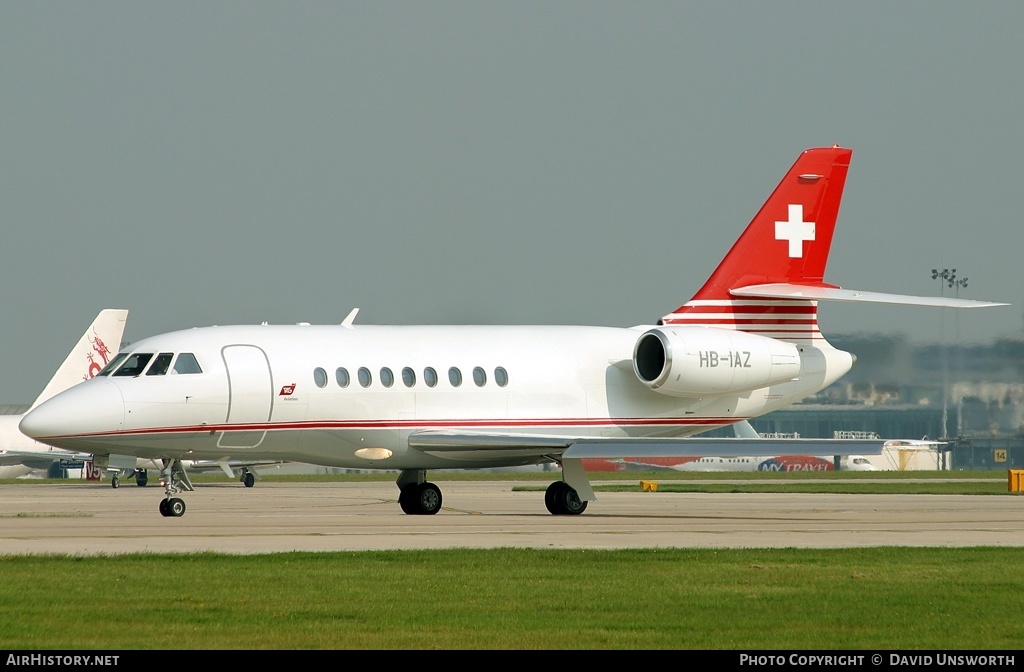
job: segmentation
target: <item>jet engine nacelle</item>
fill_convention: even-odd
[[[639,337],[634,348],[633,363],[636,376],[649,388],[663,394],[688,397],[747,391],[791,380],[799,376],[801,363],[799,351],[794,344],[736,330],[689,326],[652,328]]]

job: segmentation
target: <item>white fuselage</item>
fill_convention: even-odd
[[[822,341],[800,345],[800,373],[795,379],[750,391],[684,397],[664,395],[643,385],[634,372],[632,358],[637,339],[650,327],[500,326],[358,326],[265,325],[207,327],[174,332],[138,341],[126,353],[194,353],[202,373],[95,377],[39,407],[21,427],[51,445],[98,454],[121,454],[158,459],[283,459],[325,466],[394,469],[424,469],[505,466],[549,461],[545,455],[503,450],[432,453],[408,447],[410,433],[429,430],[581,437],[683,437],[782,408],[829,385],[850,369],[852,357]],[[359,369],[365,368],[372,378],[368,386],[360,385]],[[461,384],[454,386],[448,373],[455,368],[461,375]],[[430,368],[437,373],[436,386],[426,384]],[[347,371],[347,386],[339,385],[339,368]],[[382,383],[389,370],[394,379],[389,387]]]

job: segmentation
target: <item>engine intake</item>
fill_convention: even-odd
[[[639,337],[634,348],[633,361],[634,371],[640,381],[652,390],[672,396],[699,396],[752,390],[788,381],[799,376],[801,363],[799,351],[794,344],[740,331],[707,327],[655,327]]]

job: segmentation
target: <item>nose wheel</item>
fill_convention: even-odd
[[[185,513],[186,507],[184,500],[177,498],[164,498],[159,505],[159,512],[165,517],[181,517]]]

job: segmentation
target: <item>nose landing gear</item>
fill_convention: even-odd
[[[180,517],[184,515],[186,509],[185,502],[180,498],[173,496],[184,491],[193,491],[194,489],[180,460],[164,460],[163,479],[165,498],[159,503],[159,511],[163,517]]]

